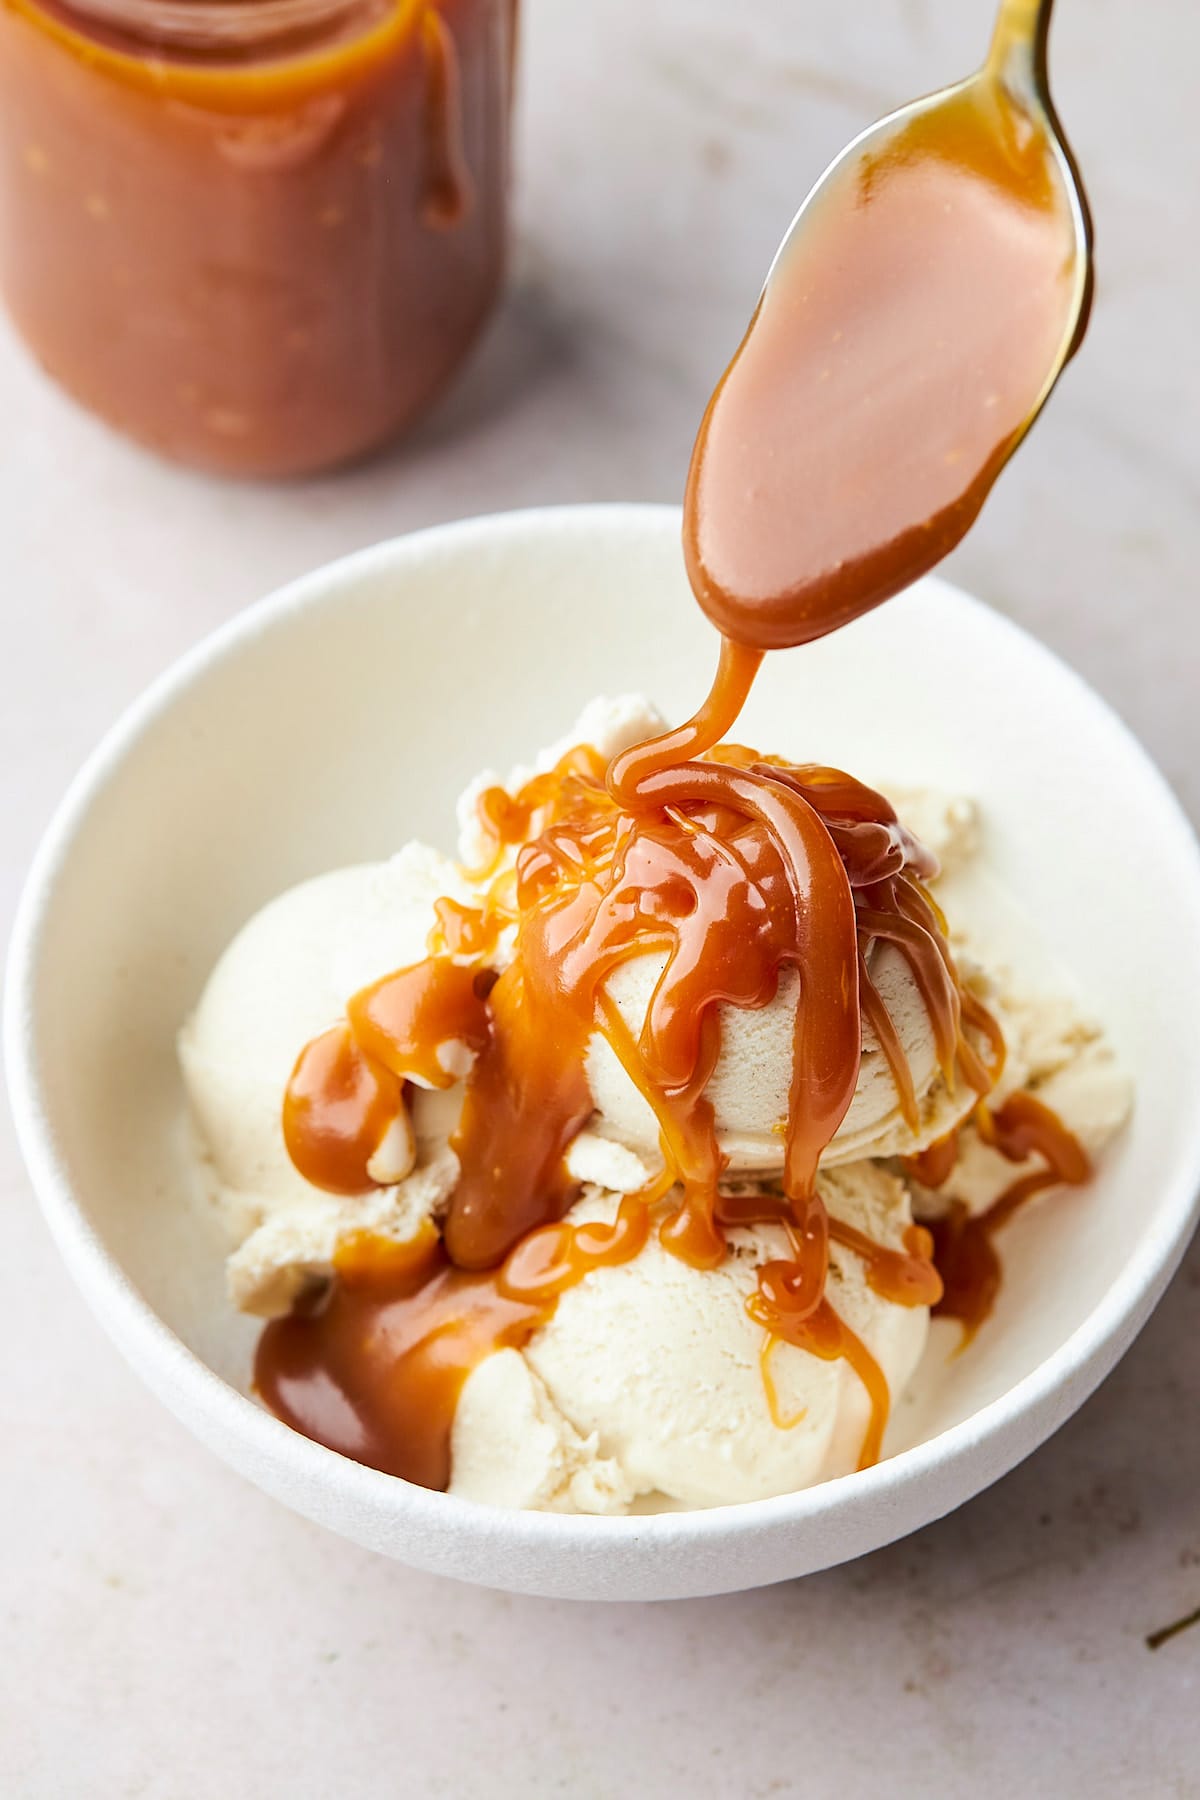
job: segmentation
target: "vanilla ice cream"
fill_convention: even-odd
[[[669,1254],[653,1236],[633,1262],[594,1272],[562,1296],[554,1316],[523,1352],[503,1352],[511,1367],[500,1377],[485,1362],[469,1379],[456,1417],[451,1492],[488,1502],[547,1505],[563,1510],[624,1511],[634,1497],[660,1496],[689,1507],[717,1506],[791,1491],[855,1468],[869,1415],[864,1388],[845,1360],[825,1361],[780,1341],[771,1351],[769,1377],[775,1389],[774,1417],[760,1363],[763,1335],[745,1310],[761,1262],[788,1254],[786,1236],[780,1227],[758,1227],[729,1233],[729,1255],[716,1271],[697,1270]],[[829,1297],[875,1358],[895,1395],[904,1389],[918,1364],[928,1329],[927,1310],[889,1304],[869,1288],[858,1256],[832,1246]],[[904,1185],[876,1165],[863,1163],[822,1174],[819,1187],[830,1214],[897,1248],[912,1217]],[[518,1440],[517,1417],[532,1405],[544,1427],[537,1458],[526,1446],[520,1470],[509,1462],[505,1446]],[[591,1189],[575,1206],[575,1219],[612,1219],[616,1197]],[[586,1496],[580,1493],[577,1461],[580,1438],[592,1445],[600,1472]]]

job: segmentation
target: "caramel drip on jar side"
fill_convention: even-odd
[[[421,215],[423,224],[430,230],[450,230],[461,224],[474,205],[475,191],[465,147],[461,66],[453,34],[435,4],[428,4],[421,19],[421,42],[425,65],[424,150],[425,165]]]
[[[443,1490],[450,1484],[452,1428],[461,1391],[471,1371],[496,1350],[522,1347],[552,1316],[560,1296],[594,1270],[629,1261],[641,1250],[649,1229],[648,1201],[640,1196],[625,1196],[614,1221],[551,1225],[528,1234],[498,1270],[469,1274],[453,1268],[432,1227],[413,1244],[394,1244],[374,1234],[358,1234],[341,1243],[335,1261],[336,1277],[327,1290],[263,1329],[255,1359],[255,1389],[274,1413],[303,1434],[364,1464],[432,1489]]]
[[[1003,1275],[994,1240],[996,1234],[1032,1197],[1060,1185],[1081,1186],[1091,1178],[1092,1164],[1081,1143],[1050,1108],[1029,1092],[1017,1092],[995,1111],[981,1104],[974,1115],[980,1136],[1008,1160],[1021,1164],[1036,1154],[1045,1165],[1017,1177],[983,1213],[972,1218],[961,1201],[953,1201],[945,1216],[929,1224],[934,1242],[934,1259],[945,1286],[944,1294],[934,1309],[937,1315],[957,1319],[963,1326],[962,1348],[970,1341],[991,1314]],[[938,1145],[941,1160],[947,1152]]]

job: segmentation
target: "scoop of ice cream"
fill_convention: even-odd
[[[512,1367],[498,1372],[491,1357],[467,1379],[452,1438],[452,1492],[498,1504],[549,1505],[557,1510],[624,1511],[633,1495],[698,1507],[729,1504],[794,1490],[855,1469],[871,1418],[867,1391],[846,1360],[826,1361],[780,1341],[770,1350],[768,1374],[776,1396],[773,1415],[761,1362],[764,1334],[745,1311],[760,1263],[789,1253],[781,1228],[764,1226],[729,1233],[729,1254],[717,1270],[699,1271],[667,1253],[654,1234],[632,1262],[596,1270],[562,1296],[553,1316],[521,1352],[503,1353],[531,1371],[532,1390]],[[878,1363],[895,1398],[909,1381],[925,1345],[927,1309],[892,1304],[870,1288],[859,1256],[833,1244],[827,1296]],[[860,1163],[821,1175],[819,1188],[830,1213],[887,1246],[900,1248],[911,1215],[904,1185],[874,1164]],[[614,1195],[590,1189],[569,1214],[573,1221],[612,1220],[618,1203]],[[537,1418],[536,1449],[527,1436],[531,1413]]]
[[[616,1459],[601,1454],[597,1433],[581,1434],[552,1400],[528,1361],[516,1350],[504,1349],[486,1358],[469,1376],[458,1402],[452,1435],[452,1493],[489,1505],[507,1508],[599,1514],[624,1514],[637,1496],[637,1490]]]
[[[349,868],[316,878],[271,901],[238,934],[217,963],[197,1007],[180,1032],[178,1050],[193,1115],[221,1184],[241,1199],[250,1226],[264,1210],[306,1202],[314,1191],[293,1167],[284,1145],[281,1123],[281,1097],[301,1046],[338,1019],[346,997],[335,984],[331,947],[348,912],[357,910],[372,873],[368,868]]]
[[[325,1193],[305,1181],[292,1164],[282,1134],[282,1098],[299,1052],[307,1041],[340,1020],[349,994],[371,981],[423,957],[435,898],[462,894],[456,866],[423,846],[411,845],[388,863],[342,869],[302,884],[268,904],[238,934],[217,964],[195,1011],[180,1032],[178,1048],[189,1103],[206,1161],[208,1184],[238,1247],[229,1261],[229,1289],[240,1308],[267,1316],[283,1313],[303,1286],[329,1272],[338,1239],[360,1228],[406,1240],[448,1200],[458,1176],[457,1160],[445,1146],[459,1105],[456,1092],[409,1095],[416,1167],[403,1181],[348,1200]]]
[[[855,1099],[824,1159],[830,1163],[853,1161],[875,1154],[910,1154],[951,1129],[975,1102],[969,1089],[951,1095],[939,1078],[932,1024],[906,957],[892,945],[879,942],[872,946],[867,963],[904,1048],[923,1116],[916,1134],[905,1124],[891,1070],[872,1029],[864,1022],[862,1063]],[[769,1005],[755,1011],[721,1006],[722,1051],[708,1086],[722,1148],[732,1173],[779,1169],[788,1110],[799,977],[788,971]],[[594,745],[606,759],[666,728],[660,713],[639,694],[591,701],[569,734],[539,753],[532,766],[514,768],[503,778],[490,770],[477,778],[458,801],[459,853],[465,867],[480,867],[490,850],[479,823],[478,799],[487,788],[500,785],[515,794],[533,775],[552,769],[567,751],[582,741]],[[622,1066],[606,1038],[596,1034],[589,1049],[588,1076],[597,1111],[594,1129],[639,1155],[644,1173],[659,1165],[659,1127],[649,1103]],[[975,845],[975,808],[969,800],[906,789],[901,815],[912,828],[928,832],[931,850],[941,861],[956,863],[969,856]],[[640,1033],[653,992],[665,965],[665,955],[649,954],[624,961],[605,987],[635,1039]]]
[[[896,1027],[920,1102],[928,1102],[919,1133],[906,1126],[889,1064],[869,1023],[863,1022],[862,1057],[857,1088],[846,1117],[824,1155],[828,1165],[876,1155],[908,1153],[950,1129],[974,1103],[975,1094],[964,1086],[954,1097],[939,1079],[932,1023],[906,958],[894,946],[876,943],[868,959],[869,971]],[[779,1169],[788,1114],[795,1020],[800,990],[799,976],[792,970],[781,978],[774,1000],[756,1011],[721,1005],[721,1053],[706,1091],[715,1108],[718,1136],[731,1173]],[[597,1034],[590,1043],[587,1075],[597,1110],[595,1129],[636,1151],[651,1167],[659,1162],[659,1127],[651,1106],[621,1064],[607,1040]],[[607,989],[634,1038],[640,1032],[653,991],[665,965],[665,956],[647,954],[625,961],[608,980]]]

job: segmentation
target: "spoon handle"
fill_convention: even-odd
[[[1047,88],[1046,47],[1053,0],[1001,0],[984,71],[993,78],[1003,78],[1008,85],[1045,95]]]

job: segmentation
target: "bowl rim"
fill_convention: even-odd
[[[876,1512],[887,1495],[893,1538],[909,1530],[899,1498],[918,1490],[936,1470],[949,1478],[936,1512],[948,1511],[1032,1452],[1096,1387],[1146,1320],[1181,1258],[1200,1214],[1200,1112],[1149,1228],[1120,1274],[1076,1329],[1027,1375],[970,1416],[870,1468],[772,1498],[701,1509],[616,1517],[507,1511],[418,1487],[355,1462],[296,1433],[215,1372],[170,1329],[104,1246],[73,1190],[41,1088],[36,1014],[44,934],[52,900],[92,807],[142,740],[196,681],[284,621],[345,597],[382,570],[450,544],[459,547],[546,533],[657,532],[679,525],[680,508],[668,504],[606,502],[524,508],[463,518],[395,537],[320,566],[238,613],[177,658],[125,709],[89,754],[60,801],[34,855],[17,907],[7,958],[4,1039],[10,1106],[27,1171],[57,1247],[94,1314],[144,1381],[219,1454],[236,1444],[242,1469],[287,1466],[309,1494],[332,1488],[367,1515],[405,1521],[443,1539],[460,1533],[502,1535],[518,1553],[640,1545],[648,1556],[683,1539],[711,1550],[732,1537],[783,1525],[798,1527],[835,1512]],[[1157,807],[1156,830],[1172,845],[1180,880],[1193,888],[1200,913],[1200,843],[1165,777],[1118,714],[1068,665],[1022,627],[936,575],[922,587],[987,618],[991,627],[1020,640],[1024,653],[1052,664],[1133,761]],[[984,1483],[967,1473],[983,1446],[995,1442]]]

